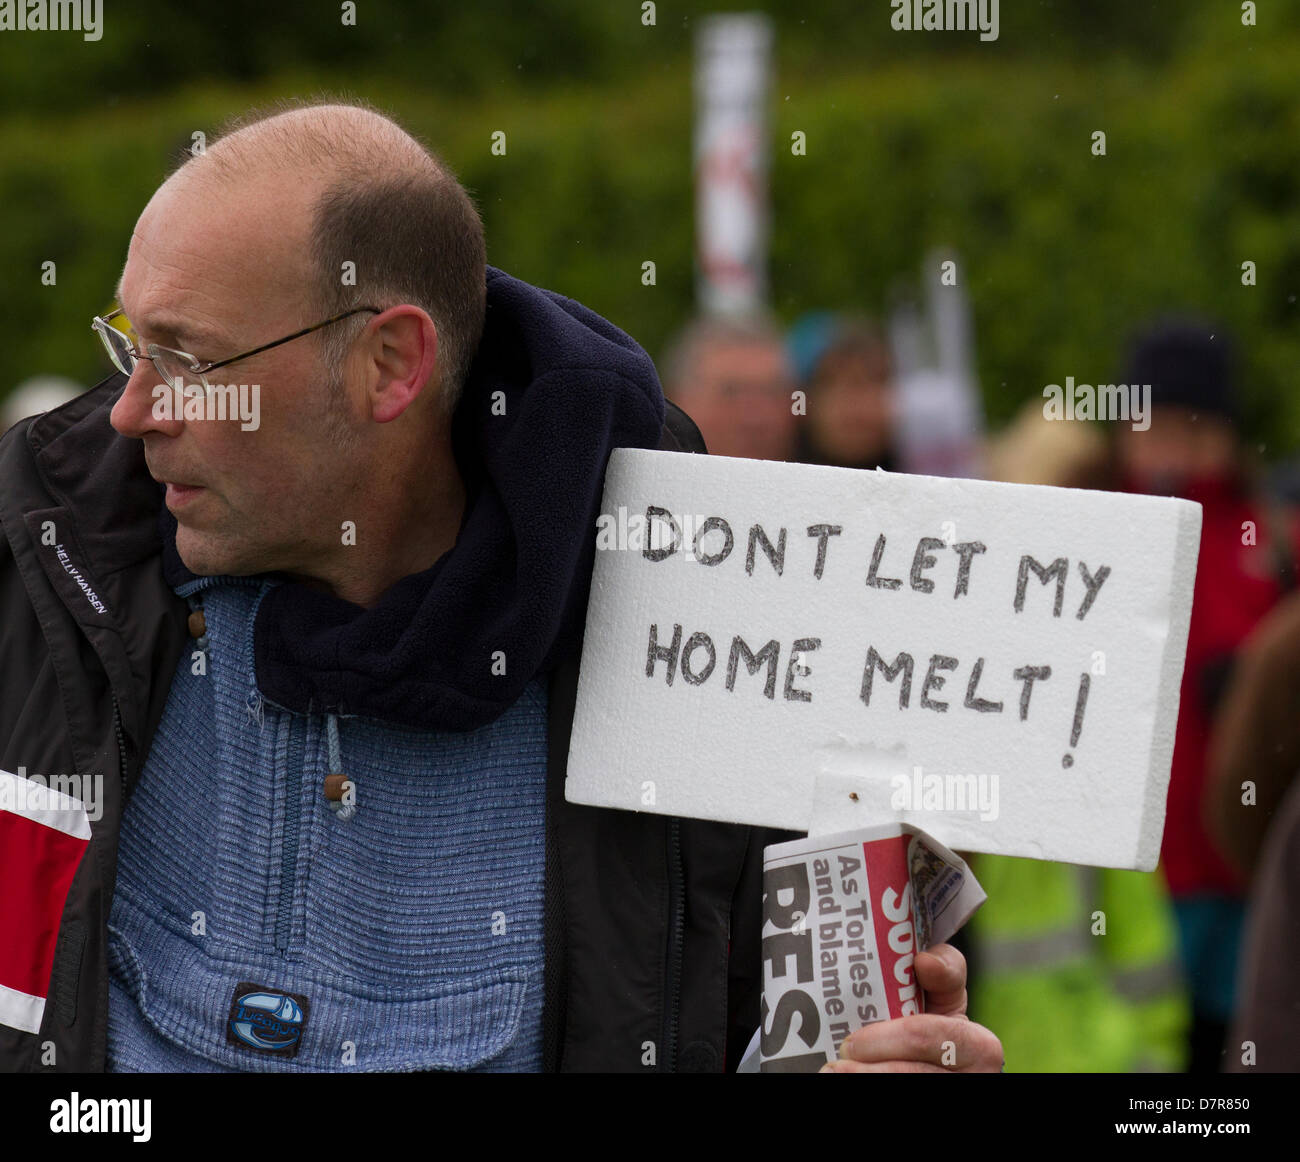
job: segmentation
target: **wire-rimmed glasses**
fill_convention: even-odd
[[[201,384],[206,392],[212,390],[205,373],[278,346],[361,312],[381,313],[379,308],[364,306],[351,309],[277,340],[221,361],[203,363],[190,353],[151,343],[138,350],[132,340],[132,335],[111,323],[119,315],[131,326],[120,307],[103,316],[94,316],[91,328],[99,334],[114,366],[124,374],[131,375],[140,359],[150,359],[163,382],[175,390],[183,392],[187,382]]]

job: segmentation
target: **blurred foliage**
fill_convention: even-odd
[[[1261,3],[1258,28],[1242,28],[1239,4],[1214,0],[1002,3],[999,40],[982,44],[975,34],[893,33],[887,0],[657,5],[657,25],[645,28],[637,0],[417,6],[362,0],[355,29],[341,26],[338,3],[306,5],[286,15],[244,0],[218,6],[105,5],[103,40],[85,43],[77,34],[0,33],[0,316],[7,321],[0,390],[41,371],[93,382],[107,372],[88,319],[109,302],[136,216],[196,129],[211,135],[227,116],[285,95],[360,95],[390,112],[439,151],[477,198],[486,223],[490,263],[584,301],[658,354],[693,304],[692,41],[701,16],[710,10],[768,10],[777,32],[771,99],[771,301],[785,322],[814,307],[884,310],[936,246],[954,249],[974,306],[980,379],[991,420],[1002,421],[1047,382],[1118,380],[1125,341],[1137,322],[1166,309],[1194,309],[1220,319],[1240,338],[1252,431],[1278,454],[1300,447],[1300,399],[1292,372],[1300,360],[1300,93],[1300,2]],[[1258,286],[1241,286],[1241,262],[1256,262]],[[641,262],[656,261],[657,286],[641,286]],[[57,263],[57,287],[40,285],[41,263]],[[507,156],[490,154],[493,131],[507,133]],[[1090,153],[1094,130],[1107,133],[1106,157]],[[807,156],[790,152],[794,131],[806,134]]]

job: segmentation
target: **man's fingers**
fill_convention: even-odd
[[[1000,1041],[991,1031],[960,1016],[943,1016],[927,1013],[867,1025],[852,1034],[842,1042],[840,1054],[844,1060],[885,1065],[903,1062],[921,1063],[952,1071],[999,1071],[1002,1065],[1003,1057]]]
[[[944,1068],[924,1063],[908,1061],[875,1062],[867,1063],[852,1061],[840,1060],[829,1062],[818,1071],[824,1073],[949,1073],[953,1071]]]
[[[943,1016],[965,1015],[967,1006],[966,977],[966,960],[957,948],[948,944],[939,944],[926,951],[918,953],[915,958],[914,967],[917,979],[926,994],[925,1013]]]

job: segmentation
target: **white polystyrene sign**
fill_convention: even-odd
[[[612,454],[607,473],[568,766],[567,799],[578,803],[794,829],[841,830],[898,818],[919,826],[951,848],[1150,870],[1158,858],[1200,532],[1200,505],[1175,499],[624,449]]]

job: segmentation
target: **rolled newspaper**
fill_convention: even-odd
[[[916,952],[948,940],[987,898],[964,861],[946,847],[910,824],[892,823],[849,832],[815,836],[766,848],[764,858],[762,1019],[758,1037],[758,1069],[762,1072],[814,1072],[838,1055],[842,1040],[863,1024],[923,1012],[925,1000],[912,968]]]

